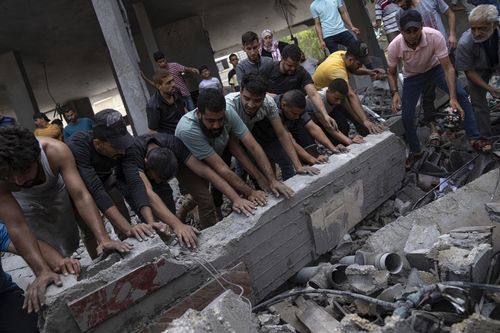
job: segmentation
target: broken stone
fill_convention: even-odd
[[[267,314],[261,314],[257,316],[260,326],[271,325],[278,325],[280,322],[280,317],[279,315]]]
[[[419,288],[423,286],[428,285],[434,284],[439,282],[439,279],[434,275],[428,272],[422,271],[420,271],[416,269],[412,269],[409,275],[408,276],[407,283],[406,285],[407,289],[412,288]]]
[[[500,332],[500,321],[487,318],[481,315],[474,313],[473,315],[461,322],[451,326],[451,333],[467,333],[490,332]]]
[[[296,331],[294,327],[289,324],[284,324],[286,325],[269,325],[263,326],[260,330],[261,333],[296,333]]]
[[[396,197],[394,208],[396,215],[400,216],[404,216],[405,215],[411,210],[412,206],[412,202],[410,201],[402,201],[401,199],[397,198]]]
[[[387,287],[389,275],[389,271],[381,271],[376,269],[375,266],[369,265],[361,265],[355,264],[347,267],[346,271],[345,271],[353,291],[368,295]]]
[[[386,217],[391,215],[394,213],[394,209],[395,201],[393,200],[387,200],[378,210],[379,215],[382,217]]]
[[[405,255],[411,267],[427,271],[430,269],[434,268],[434,262],[427,256],[440,235],[437,225],[423,225],[415,224],[410,231],[408,239],[404,248]]]
[[[356,333],[361,330],[370,332],[380,326],[378,326],[365,319],[360,317],[356,314],[347,314],[342,318],[341,322],[342,328],[341,332],[346,333]]]

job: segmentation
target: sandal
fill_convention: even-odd
[[[441,136],[436,132],[432,133],[431,134],[429,137],[429,146],[434,147],[440,147],[442,143]]]
[[[480,153],[488,153],[492,151],[493,146],[492,142],[488,139],[483,137],[482,137],[473,140],[472,139],[470,143],[474,150]]]

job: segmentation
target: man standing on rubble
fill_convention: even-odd
[[[436,84],[439,88],[450,95],[450,105],[464,120],[465,131],[470,140],[472,146],[479,151],[487,151],[491,149],[491,143],[481,138],[477,129],[474,114],[466,92],[456,78],[454,69],[449,58],[445,39],[439,31],[423,26],[422,17],[418,11],[411,9],[402,13],[399,21],[401,32],[388,46],[388,58],[389,72],[388,81],[390,86],[392,98],[392,111],[396,112],[402,103],[402,116],[406,139],[410,147],[410,154],[405,165],[409,168],[421,156],[420,145],[415,126],[415,110],[417,102],[421,95],[425,86],[432,83]],[[397,69],[398,61],[402,61],[405,78],[403,84],[403,97],[400,97],[397,85]]]
[[[256,204],[265,205],[267,201],[265,193],[261,191],[254,191],[231,170],[221,156],[228,146],[231,153],[256,180],[262,189],[272,191],[277,197],[281,194],[288,198],[294,195],[293,190],[276,179],[270,163],[261,147],[256,141],[243,122],[233,110],[227,109],[224,97],[217,89],[207,89],[200,94],[198,101],[198,108],[184,115],[178,125],[175,133],[189,149],[197,159],[206,163],[240,193],[244,194],[248,199]],[[255,167],[240,145],[239,140],[250,153],[254,159],[259,162],[259,168]]]
[[[500,73],[500,30],[498,20],[498,13],[497,8],[493,5],[479,5],[472,10],[469,16],[469,23],[471,28],[464,33],[460,39],[456,53],[456,69],[460,71],[464,71],[468,79],[471,101],[475,111],[476,118],[481,136],[488,137],[492,136],[491,127],[490,112],[486,96],[488,91],[494,99],[500,99],[500,88],[495,86],[489,82],[494,73]]]

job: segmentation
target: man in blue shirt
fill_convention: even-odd
[[[78,113],[70,108],[68,108],[63,111],[63,115],[68,124],[63,130],[64,138],[65,143],[74,133],[85,131],[90,132],[92,129],[92,120],[85,117],[79,118]]]

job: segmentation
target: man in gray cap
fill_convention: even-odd
[[[152,210],[145,186],[140,177],[133,150],[134,138],[128,133],[124,119],[117,110],[107,109],[97,113],[94,118],[93,131],[75,133],[67,143],[74,155],[81,176],[100,210],[118,230],[119,237],[134,237],[140,241],[154,235],[154,231],[165,233],[167,228],[163,221],[170,226],[179,238],[180,242],[191,247],[197,247],[196,229],[185,225],[172,214],[163,203]],[[136,212],[145,223],[139,223],[133,226],[130,223],[130,214],[124,202],[120,187],[120,182],[127,185],[130,195],[129,202]],[[95,240],[84,226],[80,226],[83,232],[83,240],[91,256],[97,255],[90,252],[94,248]],[[155,216],[161,221],[156,223]]]

